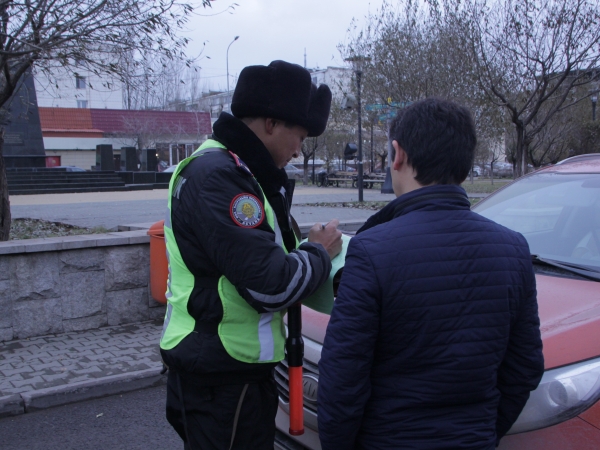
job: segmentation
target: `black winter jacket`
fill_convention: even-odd
[[[399,197],[370,219],[351,241],[341,282],[327,331],[319,367],[318,418],[322,449],[492,449],[514,422],[543,374],[543,361],[534,275],[528,245],[523,236],[472,212],[465,191],[457,186],[438,185],[422,188]]]
[[[216,286],[211,286],[211,282],[224,274],[247,302],[259,312],[282,310],[313,293],[327,279],[331,266],[330,258],[321,244],[305,243],[295,250],[295,237],[289,213],[294,185],[288,181],[285,170],[277,168],[265,146],[244,123],[225,112],[213,126],[214,138],[227,147],[235,156],[226,151],[215,151],[196,158],[186,166],[180,174],[179,189],[174,189],[171,210],[171,223],[177,244],[186,265],[196,278],[196,285],[188,302],[188,312],[196,320],[197,328],[172,349],[161,353],[167,365],[181,371],[200,375],[203,383],[212,385],[250,382],[267,376],[275,364],[270,363],[250,364],[238,361],[228,355],[216,332],[217,325],[222,320],[223,310]],[[275,234],[265,219],[255,227],[243,227],[234,219],[231,209],[234,199],[242,193],[256,197],[264,205],[263,191],[273,208],[289,255],[275,240]]]

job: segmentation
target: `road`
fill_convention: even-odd
[[[161,386],[116,396],[67,405],[13,417],[0,419],[0,449],[5,450],[153,450],[183,450],[183,443],[164,417],[164,407],[166,395],[166,386]]]
[[[151,223],[164,219],[166,211],[168,193],[166,189],[156,189],[158,190],[69,194],[21,195],[10,197],[12,218],[36,218],[84,227],[102,226],[108,229],[134,224]],[[340,207],[317,207],[308,205],[316,203],[334,203],[358,201],[358,189],[342,188],[320,188],[308,186],[298,186],[295,192],[292,213],[299,224],[322,222],[326,222],[333,218],[343,220],[367,220],[375,211]],[[364,193],[364,201],[389,201],[396,197],[392,194],[382,194],[376,189],[366,189]]]

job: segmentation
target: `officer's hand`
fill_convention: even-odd
[[[330,257],[332,259],[340,253],[342,249],[342,241],[341,237],[342,235],[341,231],[336,228],[339,224],[339,219],[334,219],[326,224],[317,223],[310,229],[307,241],[322,244]]]

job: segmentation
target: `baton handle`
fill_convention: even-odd
[[[287,357],[288,361],[290,424],[289,432],[293,437],[304,434],[303,407],[303,370],[302,365],[304,350],[304,346],[302,337],[301,308],[301,304],[298,303],[288,308],[288,337],[286,343]]]

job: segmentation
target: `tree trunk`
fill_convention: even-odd
[[[523,125],[516,123],[517,141],[516,146],[514,168],[514,178],[518,178],[523,175],[525,171],[524,167],[526,166],[525,162],[526,158],[525,140],[524,136],[525,132]]]
[[[0,131],[0,206],[0,241],[9,241],[11,218],[10,206],[6,173],[5,164],[3,156],[4,131],[3,127]]]

